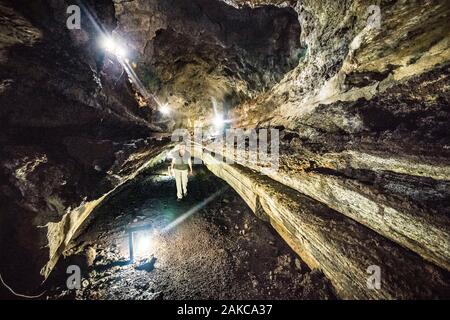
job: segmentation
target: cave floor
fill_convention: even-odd
[[[147,175],[112,198],[97,211],[75,238],[49,280],[47,299],[134,299],[138,300],[167,299],[334,299],[333,290],[328,280],[319,272],[308,268],[287,245],[269,224],[257,218],[237,193],[203,167],[196,167],[194,176],[190,178],[188,199],[176,202],[175,181],[166,174],[168,166],[163,166]],[[129,263],[128,227],[151,225],[151,231],[146,231],[151,237],[150,246],[143,251],[136,248],[138,255],[134,264]],[[67,265],[79,265],[82,271],[81,289],[67,290]],[[170,223],[189,211],[194,213],[178,224],[169,229]],[[145,232],[136,233],[135,242],[141,243]],[[209,197],[210,203],[204,203]]]

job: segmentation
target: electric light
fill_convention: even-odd
[[[126,48],[113,38],[109,36],[106,36],[101,39],[101,47],[107,52],[115,55],[119,58],[126,58],[127,54],[127,52]]]
[[[219,114],[218,114],[214,117],[213,122],[214,126],[217,128],[222,128],[224,126],[225,122],[224,117],[223,119],[223,115]]]
[[[103,48],[109,52],[113,52],[115,48],[115,44],[114,40],[110,37],[104,37],[103,39],[102,37],[101,45]]]
[[[167,115],[170,114],[171,111],[167,103],[163,105],[159,108],[159,110],[163,115]]]
[[[127,52],[125,48],[121,46],[118,45],[116,46],[115,55],[121,58],[125,58],[127,56]]]

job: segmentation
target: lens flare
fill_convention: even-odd
[[[102,48],[109,53],[113,54],[120,58],[126,58],[127,54],[127,52],[126,48],[113,38],[109,36],[106,36],[101,39],[101,43],[100,43]]]

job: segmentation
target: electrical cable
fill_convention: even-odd
[[[0,281],[3,285],[6,288],[14,295],[18,297],[29,299],[35,299],[39,298],[43,295],[44,295],[46,291],[45,291],[38,295],[26,295],[17,293],[9,286],[5,283],[3,279],[1,273],[0,275]]]

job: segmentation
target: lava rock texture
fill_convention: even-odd
[[[134,178],[143,167],[151,166],[163,158],[168,143],[156,141],[155,132],[209,123],[215,107],[234,121],[229,125],[240,128],[276,128],[280,130],[280,169],[268,174],[260,164],[250,163],[209,169],[232,185],[257,215],[269,221],[310,267],[320,269],[335,287],[340,298],[449,298],[450,276],[450,69],[450,2],[446,0],[358,0],[191,0],[122,0],[82,1],[84,11],[128,44],[130,63],[146,89],[173,108],[172,121],[153,111],[159,106],[136,90],[114,56],[101,54],[97,43],[100,33],[85,13],[81,30],[69,31],[65,26],[69,1],[0,1],[0,190],[0,272],[19,289],[34,289],[51,271],[78,228],[91,212],[128,180]],[[368,266],[379,265],[385,277],[380,290],[371,290],[366,284]],[[226,156],[246,150],[223,150],[219,144],[208,147]],[[200,149],[197,157],[207,160]]]
[[[450,218],[448,208],[450,194],[449,111],[450,7],[447,1],[381,1],[375,8],[370,1],[305,1],[289,2],[297,12],[301,23],[301,45],[308,50],[295,69],[290,72],[272,89],[233,109],[234,126],[248,128],[276,127],[281,130],[280,169],[268,174],[271,179],[306,195],[413,252],[442,269],[444,287],[448,293],[450,261]],[[300,255],[325,269],[326,258],[313,261],[322,254],[310,248],[305,251],[305,239],[314,241],[318,247],[325,242],[291,228],[303,229],[301,224],[291,222],[298,213],[292,212],[291,218],[281,222],[281,229],[293,243],[302,244],[298,250]],[[338,283],[346,277],[335,275],[329,270],[328,275],[341,292],[341,296],[356,297]],[[281,4],[277,1],[227,1],[238,7],[251,3],[256,6],[263,4]],[[405,297],[397,287],[397,292],[378,292],[380,297],[389,298]],[[247,162],[247,167],[264,173],[264,167]],[[230,151],[222,150],[219,145],[211,148],[230,157]],[[356,251],[343,253],[346,258],[360,254]],[[374,297],[368,290],[355,295]],[[272,209],[271,218],[280,222]],[[417,296],[428,296],[419,290]],[[352,277],[363,270],[360,266]],[[226,176],[225,170],[217,173]]]
[[[0,115],[1,127],[0,174],[1,202],[0,225],[0,270],[7,282],[14,283],[17,291],[33,289],[43,280],[40,275],[46,276],[51,268],[48,262],[57,257],[64,246],[64,239],[79,222],[76,213],[85,210],[90,202],[101,197],[123,181],[141,165],[154,157],[155,148],[149,148],[149,133],[156,129],[146,120],[150,114],[139,108],[132,89],[126,77],[120,76],[123,71],[118,63],[98,54],[97,31],[84,14],[81,30],[67,30],[66,25],[68,1],[7,1],[0,3]],[[111,29],[115,27],[114,6],[107,1],[92,1],[91,8],[97,19],[106,27]],[[102,71],[111,63],[119,69],[106,74]]]

